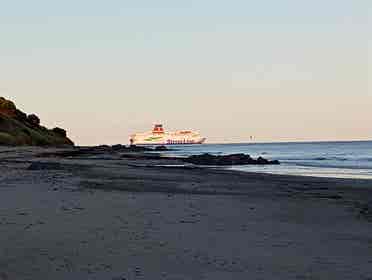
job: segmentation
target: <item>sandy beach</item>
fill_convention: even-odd
[[[372,182],[367,180],[301,177],[239,172],[183,165],[176,160],[141,158],[118,151],[71,153],[67,150],[46,149],[30,147],[20,148],[1,147],[0,154],[0,280],[56,279],[178,279],[277,279],[372,279]]]

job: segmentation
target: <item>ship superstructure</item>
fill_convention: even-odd
[[[188,130],[184,130],[172,132],[165,132],[162,124],[156,124],[151,132],[147,132],[141,133],[137,133],[130,136],[130,143],[134,145],[176,145],[197,144],[201,144],[205,142],[206,138],[201,137],[199,133]]]

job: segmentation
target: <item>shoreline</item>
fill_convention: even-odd
[[[211,279],[215,280],[240,279],[367,279],[372,276],[371,248],[372,212],[372,184],[370,180],[326,178],[278,175],[196,167],[155,167],[156,164],[177,164],[177,160],[128,158],[121,152],[86,153],[69,156],[70,149],[44,149],[29,147],[0,153],[0,245],[0,279],[57,279]]]
[[[16,150],[30,150],[51,151],[52,155],[56,150],[61,152],[65,151],[74,153],[84,151],[98,153],[105,153],[109,151],[106,149],[114,149],[110,152],[120,152],[120,149],[125,148],[129,149],[123,153],[129,158],[130,157],[140,159],[144,159],[147,155],[149,159],[156,159],[159,157],[165,160],[181,160],[189,157],[186,154],[182,155],[172,154],[173,149],[172,147],[167,150],[160,149],[162,150],[151,149],[152,145],[146,146],[137,146],[138,151],[131,151],[129,147],[130,146],[120,145],[109,146],[105,145],[99,146],[85,146],[63,147],[55,147],[21,146],[17,147],[13,146],[0,146],[0,154],[2,154]],[[269,171],[243,170],[240,168],[261,167],[260,165],[250,164],[246,165],[242,164],[235,164],[233,165],[212,166],[204,165],[195,165],[202,167],[210,167],[218,169],[232,170],[247,173],[260,173],[272,175],[291,176],[299,176],[306,177],[323,178],[347,180],[372,180],[372,175],[367,175],[349,174],[342,176],[335,175],[326,176],[328,175],[310,174],[316,171],[312,171],[308,174],[296,174],[296,171]],[[315,165],[299,165],[297,167],[308,168],[313,168],[321,170],[334,170],[336,174],[339,169],[344,170],[344,169],[359,170],[360,168],[351,167]],[[335,141],[329,142],[325,141],[317,142],[307,142],[310,143],[343,143],[366,142],[372,142],[372,141],[367,140],[365,141]],[[277,144],[298,143],[296,142],[275,142],[271,143],[252,143],[253,144]],[[293,167],[298,165],[288,165],[286,162],[281,163],[278,168],[285,166]],[[212,145],[232,145],[229,143],[223,143],[221,144],[209,144]],[[274,164],[269,164],[265,166],[270,168]],[[237,145],[242,144],[246,145],[251,143],[237,143]],[[118,150],[115,150],[114,146],[120,146]]]
[[[239,170],[240,167],[244,168],[244,166],[235,166],[233,167],[227,167],[227,170],[242,171],[240,172],[251,173],[259,173],[272,175],[285,176],[305,177],[308,178],[308,177],[313,178],[334,179],[345,180],[355,180],[372,181],[372,175],[358,175],[354,174],[350,175],[340,175],[336,172],[332,175],[324,175],[318,174],[314,171],[309,172],[309,175],[305,174],[294,174],[293,172],[287,171],[287,174],[285,171],[281,172],[275,171],[269,171],[263,172],[257,171],[249,171]],[[333,169],[336,171],[340,168],[334,167],[329,167],[329,169]],[[323,170],[325,168],[319,167],[319,170]]]

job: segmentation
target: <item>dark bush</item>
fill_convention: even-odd
[[[23,123],[25,123],[27,120],[28,119],[27,114],[26,114],[21,111],[17,109],[15,113],[15,119]]]
[[[31,115],[28,115],[27,119],[29,123],[35,126],[39,126],[40,125],[40,121],[39,117],[34,114],[29,114]]]
[[[63,128],[55,127],[57,128],[53,128],[52,131],[59,136],[63,137],[67,137],[67,133],[66,130],[62,129]]]
[[[11,101],[4,99],[6,98],[0,97],[0,111],[1,109],[9,111],[15,111],[16,109],[16,108],[15,104]]]

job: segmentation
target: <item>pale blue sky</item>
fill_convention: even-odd
[[[372,138],[372,112],[371,74],[369,70],[371,66],[371,0],[337,0],[320,1],[278,0],[246,1],[241,0],[219,1],[214,0],[182,1],[67,0],[63,1],[39,0],[0,1],[0,94],[13,99],[25,110],[38,112],[46,125],[61,125],[66,127],[78,144],[91,144],[125,142],[131,132],[150,128],[153,122],[161,121],[170,129],[193,128],[199,130],[212,141],[247,141],[252,134],[260,141],[362,139]]]

